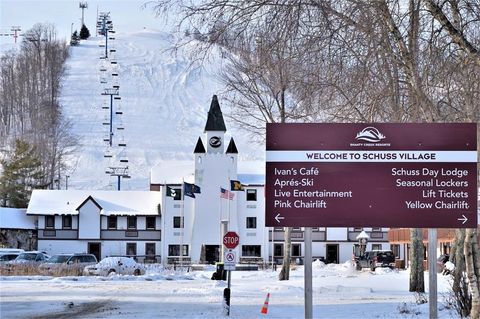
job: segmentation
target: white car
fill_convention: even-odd
[[[145,270],[143,265],[136,262],[134,259],[126,257],[106,257],[98,263],[94,265],[86,266],[83,271],[84,275],[88,275],[105,276],[116,274],[127,275],[136,275],[136,276],[145,274]]]

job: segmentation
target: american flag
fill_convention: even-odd
[[[233,200],[234,196],[234,193],[230,191],[223,188],[221,188],[220,190],[221,194],[220,192],[220,198],[228,199],[229,200]]]

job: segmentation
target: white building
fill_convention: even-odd
[[[280,262],[283,256],[283,228],[265,228],[264,176],[247,176],[238,171],[238,151],[233,138],[225,140],[226,127],[217,97],[213,96],[203,138],[199,138],[194,149],[193,178],[186,178],[185,182],[193,183],[202,189],[192,198],[183,194],[182,182],[164,181],[165,177],[153,168],[150,191],[116,191],[34,190],[26,215],[38,217],[38,249],[50,254],[72,252],[87,252],[96,254],[98,258],[115,255],[135,256],[139,261],[210,263],[220,260],[222,255],[222,237],[227,230],[238,232],[240,243],[236,250],[240,262],[269,262],[273,260]],[[313,258],[323,258],[329,262],[343,262],[352,258],[353,251],[358,248],[356,236],[364,229],[370,237],[367,249],[389,249],[386,228],[320,228],[313,228]],[[292,257],[299,262],[304,255],[303,232],[299,227],[292,230]],[[233,199],[221,198],[221,188],[230,191],[230,180],[241,181],[245,191],[233,191]],[[167,196],[167,186],[175,191],[176,197]]]

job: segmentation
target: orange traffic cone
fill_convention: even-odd
[[[261,310],[262,315],[263,314],[267,314],[268,307],[269,301],[270,293],[267,293],[267,296],[263,306]]]

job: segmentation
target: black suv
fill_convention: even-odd
[[[374,250],[370,251],[366,251],[364,256],[355,257],[356,265],[356,270],[360,270],[363,268],[369,268],[373,271],[378,267],[388,267],[392,269],[395,267],[395,256],[391,250]]]

